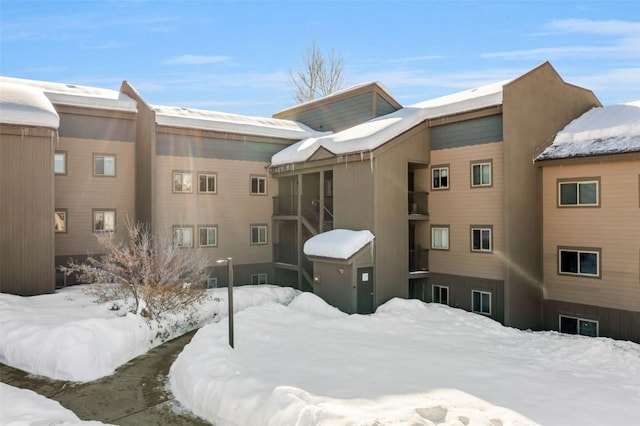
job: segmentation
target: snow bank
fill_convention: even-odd
[[[624,104],[594,108],[571,122],[557,134],[552,144],[543,151],[535,160],[542,160],[579,157],[594,155],[614,154],[640,151],[640,107],[629,104]]]
[[[52,104],[42,91],[38,89],[10,82],[0,81],[0,122],[7,124],[42,127],[58,129],[59,125],[59,117]]]
[[[571,425],[580,424],[631,424],[635,422],[640,396],[640,345],[608,339],[562,335],[554,332],[534,333],[507,328],[486,317],[441,305],[427,304],[414,300],[393,299],[370,315],[324,315],[329,309],[319,298],[302,294],[288,306],[270,304],[241,311],[235,318],[235,349],[229,348],[226,321],[201,328],[170,369],[170,387],[177,399],[196,414],[220,425],[269,425],[288,424],[311,425],[376,424],[535,424]]]
[[[0,423],[4,425],[29,426],[59,425],[62,426],[81,425],[85,426],[96,425],[103,425],[104,423],[96,421],[82,421],[71,411],[65,408],[58,402],[47,398],[29,390],[20,389],[0,382],[0,395],[2,403],[2,409],[0,412]]]
[[[177,315],[168,317],[162,322],[148,322],[140,316],[109,310],[110,305],[94,303],[91,297],[81,291],[85,286],[75,286],[59,290],[55,294],[29,297],[0,294],[0,362],[25,371],[54,379],[86,382],[110,375],[121,365],[165,341],[172,339],[194,328]],[[248,307],[268,303],[288,303],[299,293],[294,289],[264,285],[235,287],[234,292],[234,311],[240,311]],[[208,298],[198,309],[195,328],[209,321],[218,321],[220,317],[228,315],[227,288],[209,290]]]
[[[356,231],[344,229],[335,229],[314,236],[305,242],[303,249],[304,254],[310,256],[317,256],[338,259],[348,259],[355,253],[374,240],[373,234],[367,230]]]

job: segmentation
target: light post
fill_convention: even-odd
[[[217,260],[217,263],[227,263],[228,267],[228,274],[229,278],[228,287],[228,312],[229,334],[229,345],[234,349],[234,328],[233,319],[234,315],[233,310],[233,269],[232,258],[230,257],[226,259]]]

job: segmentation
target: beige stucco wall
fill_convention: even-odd
[[[502,259],[504,250],[503,203],[504,191],[503,168],[503,142],[497,142],[463,147],[431,151],[431,165],[449,165],[449,190],[430,190],[429,199],[430,225],[450,225],[450,249],[447,251],[430,249],[429,254],[429,264],[431,272],[500,280],[503,279],[504,272]],[[493,253],[471,252],[471,225],[492,225]],[[492,187],[471,187],[471,163],[478,160],[492,160]]]
[[[93,209],[116,209],[116,239],[126,239],[126,219],[135,220],[135,189],[134,178],[135,162],[134,143],[126,142],[69,138],[60,138],[54,150],[66,152],[67,166],[67,175],[55,175],[55,208],[67,209],[67,232],[55,234],[56,256],[85,255],[89,253],[101,253],[100,248],[93,233]],[[93,153],[98,154],[112,154],[116,156],[116,176],[93,176]]]
[[[271,221],[272,209],[272,197],[277,196],[277,182],[268,175],[265,163],[258,162],[155,155],[154,161],[153,179],[154,183],[153,206],[153,214],[154,232],[162,232],[176,225],[192,225],[194,233],[194,242],[197,246],[197,225],[218,225],[218,246],[200,249],[213,261],[222,258],[233,257],[234,265],[272,262],[273,229]],[[172,193],[172,174],[173,170],[193,172],[193,193]],[[202,194],[197,191],[197,172],[214,172],[217,177],[217,194]],[[268,228],[268,245],[250,245],[250,224],[266,224]],[[267,176],[267,195],[250,195],[250,179],[251,175]]]
[[[543,166],[543,205],[544,223],[543,227],[544,297],[548,299],[640,312],[640,160],[629,161],[551,166]],[[573,179],[583,177],[600,177],[600,207],[557,208],[557,179]],[[601,248],[601,278],[558,275],[558,246]]]

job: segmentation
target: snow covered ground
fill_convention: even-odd
[[[248,286],[235,288],[235,350],[228,347],[226,289],[211,290],[209,302],[202,305],[199,317],[203,325],[175,362],[170,373],[169,386],[183,406],[219,425],[324,425],[347,424],[420,425],[518,425],[522,424],[569,425],[636,424],[640,399],[640,345],[609,339],[562,335],[554,332],[528,332],[507,328],[483,316],[440,305],[397,299],[391,300],[369,316],[343,314],[311,294],[272,286]],[[26,298],[0,294],[0,358],[1,362],[44,376],[84,381],[111,374],[119,365],[159,344],[153,329],[135,315],[120,316],[103,305],[94,304],[77,286],[49,295]],[[0,424],[15,420],[22,424],[81,423],[56,402],[7,385],[0,385]]]

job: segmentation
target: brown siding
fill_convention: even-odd
[[[640,312],[640,209],[638,205],[638,161],[599,163],[558,166],[548,166],[543,168],[544,243],[543,248],[545,297],[549,299]],[[584,247],[593,247],[601,250],[601,278],[558,275],[557,246]],[[577,179],[587,177],[600,177],[600,207],[557,208],[557,179]]]
[[[429,197],[430,223],[449,226],[450,232],[449,251],[429,250],[429,265],[432,272],[498,280],[502,280],[504,276],[503,263],[504,244],[503,217],[503,207],[504,187],[502,153],[504,143],[498,142],[457,148],[438,150],[431,153],[432,164],[449,164],[449,190],[431,190]],[[471,252],[471,225],[492,225],[493,253],[485,253]],[[492,160],[492,185],[488,187],[471,187],[471,163],[477,160]]]
[[[376,258],[374,274],[374,308],[394,297],[408,297],[408,250],[409,246],[408,235],[408,173],[409,163],[427,163],[429,159],[429,135],[426,126],[420,125],[401,135],[374,153],[374,194],[372,207],[374,214],[374,227],[372,231],[375,236],[375,254]]]
[[[135,220],[135,181],[134,177],[135,163],[135,145],[129,142],[88,140],[82,139],[61,138],[56,148],[67,152],[67,174],[55,176],[56,208],[67,209],[67,232],[56,234],[56,256],[80,255],[101,252],[93,233],[93,213],[94,209],[116,210],[116,239],[126,239],[126,220]],[[93,153],[107,153],[116,155],[116,176],[93,176]]]
[[[356,162],[339,164],[333,167],[334,219],[334,227],[339,228],[357,230],[362,230],[364,229],[373,230],[373,183],[371,165],[369,161],[364,162]]]
[[[47,129],[25,128],[10,126],[1,126],[0,131],[2,135],[0,143],[0,228],[0,291],[23,295],[29,295],[53,292],[55,288],[54,273],[54,234],[53,217],[54,213],[53,168],[53,142],[55,138],[55,131]]]
[[[553,140],[554,135],[567,124],[591,108],[600,104],[592,92],[565,83],[547,62],[503,87],[504,156],[504,172],[505,192],[503,200],[504,210],[505,259],[506,307],[505,318],[508,325],[523,328],[539,328],[541,321],[541,260],[540,256],[541,236],[540,172],[533,163],[534,156]]]
[[[182,224],[194,226],[194,242],[198,243],[196,232],[198,225],[218,225],[218,247],[200,248],[214,263],[216,259],[232,257],[235,265],[272,262],[273,228],[271,224],[272,197],[277,195],[277,183],[267,175],[265,163],[256,162],[163,156],[154,156],[154,191],[153,198],[154,228],[155,232],[164,232],[172,226]],[[193,173],[193,193],[172,193],[172,174],[174,170],[189,171]],[[217,174],[217,194],[202,194],[197,191],[197,172],[212,172]],[[250,224],[266,224],[268,228],[268,245],[250,245]],[[262,175],[267,177],[267,195],[250,195],[250,176]]]

